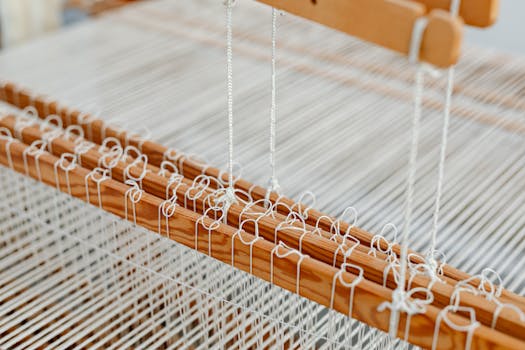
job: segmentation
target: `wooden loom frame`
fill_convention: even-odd
[[[21,109],[31,106],[37,110],[39,117],[54,114],[60,117],[64,126],[79,125],[83,128],[87,139],[100,145],[104,137],[115,137],[124,145],[129,144],[139,148],[143,154],[148,156],[149,163],[159,167],[164,160],[178,160],[178,166],[184,165],[183,171],[179,170],[183,176],[192,179],[202,174],[217,178],[222,177],[225,181],[228,176],[216,168],[185,158],[175,151],[157,143],[134,136],[105,124],[103,120],[60,104],[52,99],[44,96],[33,95],[29,92],[11,83],[4,83],[0,88],[0,99]],[[235,181],[234,188],[250,193],[255,200],[260,200],[266,197],[267,189],[253,184],[241,178]],[[372,242],[373,234],[345,222],[339,221],[341,231],[348,232],[357,238],[364,244],[369,246]],[[331,225],[336,219],[323,221],[322,217],[331,217],[327,214],[319,212],[313,208],[308,208],[308,216],[305,222],[313,226],[320,219],[320,228],[330,233]],[[269,198],[272,203],[280,201],[299,213],[308,207],[276,193],[271,193]],[[452,281],[459,281],[469,279],[469,275],[446,264],[443,269],[445,277]],[[505,290],[502,295],[510,302],[518,304],[525,312],[525,302],[524,298]],[[277,206],[277,210],[284,215],[289,214],[283,206]],[[400,246],[396,244],[391,247],[396,254],[400,255]],[[379,242],[381,249],[387,249],[389,243],[385,241]],[[412,263],[422,262],[412,255]],[[479,284],[473,280],[472,285],[479,288]]]
[[[383,277],[388,265],[385,261],[369,255],[370,250],[360,249],[353,250],[346,260],[345,251],[341,250],[340,239],[336,242],[332,241],[328,232],[324,232],[324,237],[313,234],[303,235],[292,229],[283,229],[276,233],[276,229],[284,219],[282,216],[279,220],[264,218],[258,221],[257,229],[253,226],[245,225],[241,227],[249,233],[260,235],[265,239],[275,244],[282,241],[291,248],[298,249],[303,253],[325,264],[340,268],[346,262],[357,265],[363,269],[365,278],[380,285],[383,283]],[[496,305],[478,296],[467,294],[461,296],[461,305],[475,309],[478,320],[483,324],[490,327],[492,323]],[[509,309],[503,309],[499,314],[495,329],[524,340],[525,326],[515,312]],[[36,126],[27,125],[21,131],[17,131],[15,117],[8,116],[0,119],[0,127],[6,128],[22,142],[29,144],[44,138],[44,133]],[[156,174],[160,170],[154,166],[147,167],[150,172],[141,182],[144,190],[148,193],[162,200],[170,186],[167,178]],[[433,305],[441,308],[448,305],[453,295],[456,281],[450,279],[449,284],[435,283],[432,288],[434,299]],[[58,157],[64,154],[75,154],[75,143],[62,137],[57,137],[50,140],[49,152]],[[125,162],[119,161],[111,170],[111,177],[124,182],[126,178],[125,173],[127,168],[133,177],[139,178],[142,171],[138,166],[129,168],[131,161]],[[82,154],[82,166],[89,170],[97,168],[101,163],[102,155],[95,147]],[[228,224],[233,227],[240,228],[240,223],[243,218],[243,206],[233,204],[228,213]],[[185,196],[192,182],[184,181],[175,187],[178,203],[183,206]],[[197,212],[203,212],[205,205],[204,199],[209,193],[205,193],[193,200],[193,206],[190,201],[190,209]],[[425,288],[431,283],[430,279],[423,276],[416,276],[412,281],[412,288]],[[387,286],[395,289],[396,283],[392,270],[387,275]],[[502,297],[505,302],[513,302],[507,298]],[[199,193],[198,188],[189,193]],[[263,212],[265,208],[260,208],[259,212]],[[523,303],[519,307],[524,308]]]
[[[309,257],[301,258],[294,254],[278,258],[273,258],[275,249],[284,249],[264,240],[255,240],[255,236],[234,229],[222,224],[215,228],[212,234],[200,224],[212,225],[213,221],[177,205],[173,215],[167,219],[169,232],[161,224],[160,233],[178,242],[228,264],[232,263],[233,255],[235,267],[309,299],[344,314],[348,314],[350,297],[353,288],[353,317],[383,331],[388,331],[390,312],[375,312],[383,302],[391,302],[391,294],[389,290],[365,279],[350,288],[336,281],[341,280],[350,283],[358,277],[354,274],[336,269]],[[0,163],[7,166],[13,165],[13,170],[31,177],[120,217],[154,231],[158,231],[158,210],[163,201],[147,193],[143,194],[140,200],[133,205],[135,214],[133,218],[125,206],[130,205],[129,193],[130,187],[111,179],[107,179],[98,183],[89,177],[90,171],[79,166],[67,172],[63,170],[55,172],[55,165],[60,159],[46,152],[37,156],[30,154],[28,145],[3,137],[0,141]],[[431,348],[436,323],[440,316],[440,310],[432,306],[427,306],[425,313],[412,316],[408,341],[416,345],[426,348]],[[480,325],[473,333],[472,343],[475,348],[486,349],[509,349],[523,347],[525,343],[510,336]],[[444,322],[440,322],[438,349],[445,349],[451,346],[460,350],[466,345],[467,333],[454,331]],[[406,322],[406,315],[402,313],[398,336],[403,339]],[[456,324],[465,324],[466,320],[461,316],[448,314],[449,319]],[[243,236],[244,241],[253,242],[252,246],[241,243],[239,235]],[[332,299],[332,284],[335,279],[336,283]],[[298,280],[297,271],[301,274]],[[273,268],[273,276],[269,273]],[[194,232],[198,228],[197,236]],[[24,160],[26,156],[27,166]]]
[[[45,114],[49,113],[53,107],[57,108],[59,104],[53,103],[47,104],[45,99],[41,98],[30,98],[29,94],[25,93],[20,93],[20,91],[14,92],[9,89],[4,89],[4,97],[10,96],[12,98],[18,103],[22,101],[27,102],[31,102],[41,110],[45,110]],[[94,125],[98,122],[102,122],[99,120],[94,120],[87,122],[80,114],[76,114],[76,116],[69,115],[67,108],[60,108],[62,113],[59,113],[62,119],[70,122],[68,123],[74,124],[77,122],[82,125],[85,130],[93,137],[95,137],[97,133],[99,137],[102,136],[100,133],[102,129],[97,130],[100,131],[94,133],[95,129]],[[104,129],[106,136],[114,136],[110,134],[114,131],[116,137],[132,144],[137,144],[139,140],[132,137],[130,138],[124,133],[106,128]],[[144,149],[148,141],[141,143]],[[52,149],[59,148],[55,144]],[[30,126],[26,130],[31,131]],[[9,126],[9,124],[4,124],[4,126]],[[185,169],[187,169],[187,164],[185,164]],[[33,139],[36,137],[33,134]],[[25,135],[25,132],[21,133]]]
[[[377,24],[379,23],[386,24],[384,28],[378,31],[374,30],[370,30],[370,26],[367,28],[359,24],[356,26],[352,20],[350,24],[346,23],[338,27],[337,20],[335,23],[333,20],[326,22],[331,16],[324,14],[324,10],[315,12],[316,14],[323,13],[320,17],[315,17],[311,18],[305,15],[301,11],[303,11],[304,7],[299,8],[301,13],[297,13],[304,17],[312,19],[324,24],[328,24],[331,26],[351,34],[354,34],[366,40],[368,40],[402,53],[408,53],[408,48],[411,40],[412,28],[416,20],[426,14],[426,9],[423,7],[400,0],[396,0],[387,4],[385,1],[377,0],[376,5],[386,6],[378,13],[383,14],[388,14],[386,18],[381,16],[375,17],[373,16],[373,22]],[[420,59],[427,62],[435,65],[439,67],[447,67],[455,63],[459,55],[459,48],[461,40],[461,32],[460,28],[461,24],[456,18],[451,18],[450,15],[440,11],[432,11],[428,17],[429,19],[429,24],[424,34],[420,54]],[[479,329],[477,329],[474,336],[474,346],[480,346],[488,348],[503,346],[504,348],[508,346],[517,346],[518,343],[512,343],[513,339],[502,334],[496,334],[497,340],[494,345],[491,341],[487,341],[484,337],[480,337],[478,333]],[[365,7],[366,12],[370,15],[374,15],[374,3],[371,1],[364,5],[356,0],[354,3]],[[29,172],[31,176],[40,178],[42,174],[36,174],[37,162],[39,167],[42,160],[39,156],[38,162],[34,158],[34,164]],[[506,330],[513,330],[516,332],[512,335],[519,336],[524,334],[518,328],[512,328],[518,324],[516,324],[511,320],[509,324],[505,324]],[[137,217],[137,222],[146,227],[152,230],[151,223],[148,227],[148,218],[142,217],[144,213],[142,212]],[[213,256],[212,251],[216,251],[214,247],[212,250],[211,246],[219,246],[213,243],[212,235],[208,235],[208,253]],[[416,337],[415,341],[411,340],[413,335],[411,332],[409,340],[415,344],[427,347],[429,345],[422,340]],[[110,208],[103,208],[122,217],[122,208],[115,208],[110,206]],[[274,277],[272,282],[285,288],[286,289],[293,291],[291,287],[292,283],[288,280],[287,281],[289,285],[287,286],[277,283]],[[301,295],[303,295],[315,301],[319,302],[320,297],[306,293]],[[476,22],[476,19],[469,19],[468,15],[465,17],[467,21],[471,21],[470,24],[483,26],[480,22]],[[451,340],[456,348],[460,345],[457,336],[453,336]],[[110,130],[105,128],[101,129],[100,136],[104,133],[106,136],[110,136]],[[508,293],[504,297],[517,301],[518,297]],[[21,172],[20,165],[16,163],[20,159],[15,157],[15,170]],[[82,118],[81,122],[85,122],[87,120],[81,114],[77,114],[77,123]],[[336,302],[337,294],[333,302],[334,309],[340,312],[345,312],[337,308]],[[398,330],[399,335],[402,335],[403,331],[403,322],[406,322],[406,318],[401,324],[401,326]],[[107,196],[109,201],[112,202],[112,196],[106,193],[102,193],[103,198]],[[230,253],[236,256],[237,254],[235,243],[232,246],[233,251]],[[508,317],[503,312],[500,319],[506,322]],[[49,178],[44,179],[45,176],[40,179],[49,184],[52,184]],[[129,188],[124,192],[121,188],[119,194],[126,196]],[[194,248],[202,251],[206,249],[198,245]],[[302,207],[292,202],[291,203],[300,211]],[[93,125],[89,123],[88,129],[93,133]],[[179,237],[174,239],[191,247],[190,245],[180,241],[183,240]],[[103,191],[93,194],[92,192],[90,198],[95,198],[97,193],[98,195]],[[9,148],[11,151],[11,146],[17,148],[18,142],[10,145]],[[1,159],[5,166],[8,158],[5,157]],[[120,138],[122,132],[118,131],[114,134]],[[123,141],[129,142],[131,140],[125,135]],[[403,18],[402,22],[403,26],[399,26],[400,22],[395,23],[401,18]],[[235,234],[229,238],[234,242],[236,238]],[[162,154],[162,158],[164,158],[168,150],[166,149]],[[436,322],[436,318],[432,318],[433,316],[431,312],[430,320]],[[254,237],[251,237],[255,247],[259,241],[253,241]],[[380,326],[372,325],[375,327],[380,329],[387,330]],[[60,183],[56,184],[59,189],[63,190]],[[323,286],[328,286],[327,281],[322,282]],[[416,315],[412,321],[412,322],[419,321],[415,318],[420,315]],[[77,197],[82,198],[80,194],[71,194]],[[265,0],[261,2],[269,3],[273,1],[268,0],[268,1]],[[337,10],[337,7],[333,8],[330,8],[330,11]],[[250,272],[252,272],[253,266],[249,265]],[[81,177],[76,178],[77,182],[80,182]],[[108,180],[112,186],[114,180]],[[111,194],[111,185],[107,189]],[[218,259],[227,262],[224,257]],[[439,7],[439,4],[434,3],[434,7]],[[295,13],[288,8],[284,9],[293,13]],[[301,278],[298,283],[302,283],[304,278]],[[335,289],[336,295],[339,288],[338,286]],[[250,186],[249,190],[254,190],[253,186]],[[199,219],[193,221],[197,225]],[[176,226],[182,224],[182,222],[177,222]],[[271,258],[272,256],[275,246],[271,251]],[[359,314],[357,315],[363,317],[366,319],[366,316]],[[221,174],[217,171],[216,178]],[[95,162],[90,166],[95,168]],[[189,234],[189,230],[186,228],[186,234]],[[161,191],[153,194],[160,195]],[[394,14],[401,16],[394,18]],[[6,152],[7,152],[6,145],[3,145]],[[242,269],[246,271],[246,267],[244,265]],[[400,15],[397,11],[403,10]],[[286,5],[290,5],[291,1],[286,3]],[[155,191],[155,187],[153,185],[152,190]],[[302,270],[302,264],[298,270]],[[382,301],[388,301],[388,297]],[[368,319],[364,321],[370,324]],[[347,275],[346,271],[341,274]],[[432,1],[421,1],[419,2],[430,2]],[[145,145],[140,142],[141,147]],[[312,271],[318,272],[315,268]],[[395,19],[391,23],[390,19]],[[86,123],[84,123],[83,127],[86,127]],[[341,261],[338,261],[338,265],[340,265]],[[274,266],[276,272],[278,268]],[[331,306],[326,304],[321,303],[326,306]],[[486,314],[490,316],[490,311]],[[459,321],[462,317],[458,316]],[[340,13],[346,13],[344,10]],[[255,188],[256,191],[261,188]],[[170,219],[170,228],[171,226],[171,217]],[[171,237],[171,228],[170,230],[170,239]],[[299,287],[298,294],[301,291]],[[396,35],[389,36],[394,33]],[[39,171],[43,171],[41,167]],[[26,171],[29,169],[24,169],[22,170]],[[221,232],[220,228],[217,232]],[[304,262],[299,260],[301,264]],[[438,291],[437,295],[441,295]],[[279,7],[279,6],[274,4],[274,6]],[[129,217],[124,218],[129,220]],[[348,276],[353,276],[350,273]],[[406,23],[410,24],[408,27]],[[304,282],[311,282],[307,280]],[[478,311],[479,307],[475,309]],[[58,157],[54,160],[57,161]],[[275,259],[274,264],[277,262]],[[283,275],[289,276],[284,273]],[[274,1],[277,3],[280,1]],[[359,14],[363,14],[361,11]],[[47,109],[50,106],[46,106]],[[86,169],[80,169],[86,171]],[[158,198],[156,199],[160,200],[162,199]],[[298,262],[296,261],[296,267]],[[334,279],[336,276],[334,273]],[[483,331],[487,331],[484,328]],[[314,3],[317,4],[316,0]],[[386,27],[386,32],[384,31]],[[176,214],[181,214],[177,212]],[[504,339],[506,337],[509,339]],[[447,342],[449,342],[447,337]]]

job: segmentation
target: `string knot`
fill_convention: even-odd
[[[269,181],[269,191],[274,192],[280,193],[280,188],[281,188],[279,183],[276,177],[272,177]]]
[[[215,199],[215,205],[222,208],[224,215],[225,219],[225,221],[230,207],[234,204],[238,204],[238,201],[233,188],[229,187],[223,190],[224,191],[222,195]]]
[[[390,333],[392,337],[397,333],[399,318],[399,313],[402,312],[406,313],[409,319],[414,315],[423,313],[427,310],[425,306],[430,304],[434,301],[433,295],[429,289],[418,287],[407,292],[399,288],[395,289],[392,293],[392,302],[384,302],[379,305],[377,311],[382,312],[389,308],[392,312],[390,323]],[[413,298],[415,293],[426,293],[426,299]]]

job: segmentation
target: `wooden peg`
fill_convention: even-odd
[[[414,25],[416,21],[426,15],[427,9],[423,4],[405,0],[258,0],[271,6],[316,22],[359,38],[406,55],[409,54]],[[422,39],[422,45],[419,57],[420,60],[442,68],[452,66],[458,61],[462,39],[462,21],[445,11],[437,9],[431,11],[428,15],[428,23]]]

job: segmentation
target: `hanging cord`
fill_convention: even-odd
[[[271,175],[269,187],[269,192],[279,192],[280,188],[277,178],[276,171],[276,157],[275,153],[276,135],[276,43],[277,21],[278,10],[272,7],[272,32],[271,43],[272,47],[271,58],[271,96],[270,119],[270,153]]]
[[[399,315],[401,311],[411,315],[413,311],[409,305],[411,304],[409,300],[410,296],[405,291],[405,284],[407,272],[408,242],[413,209],[413,201],[417,158],[420,129],[420,122],[422,111],[423,81],[423,66],[418,65],[415,79],[414,102],[414,113],[412,121],[412,138],[410,150],[409,169],[407,180],[406,199],[404,214],[404,225],[401,239],[400,276],[397,287],[392,294],[392,302],[382,307],[383,310],[387,307],[391,309],[389,329],[390,337],[395,338],[397,334],[399,323]],[[410,48],[409,59],[411,63],[417,63],[421,46],[422,38],[428,22],[426,18],[417,19],[414,24]]]
[[[443,190],[444,172],[446,153],[448,142],[448,133],[450,121],[451,102],[453,90],[454,72],[454,68],[449,68],[448,73],[445,107],[443,119],[442,140],[441,139],[440,155],[438,169],[438,175],[436,193],[433,217],[433,222],[431,234],[431,245],[429,254],[431,257],[436,249],[437,239],[437,235],[442,194]]]
[[[234,0],[226,0],[226,27],[227,31],[226,36],[227,43],[226,44],[227,66],[227,97],[228,119],[228,176],[229,188],[233,193],[233,63],[232,40],[232,9]]]
[[[220,197],[216,200],[224,205],[224,219],[226,220],[228,211],[232,204],[237,203],[237,200],[235,195],[233,170],[234,166],[233,157],[233,67],[232,36],[232,8],[236,0],[226,0],[225,4],[226,6],[226,42],[227,70],[227,98],[228,120],[228,186],[224,192],[219,196]]]
[[[437,235],[441,205],[441,200],[443,189],[444,175],[444,171],[448,141],[448,133],[449,127],[454,83],[455,69],[454,66],[448,69],[445,105],[443,117],[443,122],[442,137],[440,151],[440,155],[438,167],[438,175],[433,220],[431,235],[431,246],[427,258],[432,266],[437,266],[436,262],[434,258],[436,250],[437,240]],[[461,0],[453,0],[450,7],[450,11],[453,16],[458,16]]]

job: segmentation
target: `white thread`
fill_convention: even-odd
[[[301,265],[303,261],[308,255],[303,254],[297,250],[291,248],[281,241],[272,249],[270,257],[270,283],[274,284],[273,283],[274,270],[273,263],[274,259],[274,255],[279,258],[285,258],[292,255],[296,255],[300,257],[299,258],[297,263],[296,280],[296,294],[300,295],[300,279]],[[287,249],[286,253],[279,253],[279,248]]]
[[[409,169],[407,180],[406,199],[404,214],[403,233],[401,239],[400,274],[400,279],[396,289],[393,293],[393,298],[401,298],[405,293],[405,284],[407,271],[408,239],[412,217],[414,190],[420,128],[423,88],[423,69],[418,65],[416,73],[414,97],[414,113],[412,121],[412,137],[410,150]],[[428,23],[427,18],[423,17],[416,20],[414,24],[410,46],[409,59],[411,63],[417,62],[422,41],[423,33]],[[399,310],[396,308],[401,305],[394,300],[392,303],[393,308],[390,317],[389,332],[392,339],[396,337],[399,320]]]
[[[74,124],[67,127],[66,126],[64,133],[64,137],[65,139],[73,141],[73,143],[77,144],[83,140],[84,136],[84,132],[82,128],[78,125]]]
[[[446,157],[446,153],[448,141],[448,132],[450,120],[450,115],[452,99],[454,75],[454,68],[449,68],[448,73],[445,108],[444,112],[443,121],[442,138],[440,150],[440,155],[438,169],[438,176],[437,185],[433,218],[433,222],[431,234],[431,244],[430,251],[434,251],[436,249],[437,239],[437,235],[442,194],[443,190],[444,174],[444,170]]]
[[[60,180],[58,174],[58,166],[63,170],[65,174],[67,190],[69,195],[71,195],[71,187],[70,183],[69,172],[73,170],[77,167],[77,158],[75,154],[67,153],[63,153],[60,158],[56,161],[54,165],[55,179],[56,188],[60,191]]]
[[[458,16],[459,14],[460,7],[461,3],[461,0],[452,0],[451,2],[450,9],[450,13],[454,16]]]
[[[161,214],[164,215],[166,228],[166,238],[170,239],[169,232],[169,218],[173,216],[175,214],[177,206],[176,200],[176,196],[173,197],[173,198],[165,200],[159,205],[158,216],[158,232],[162,237],[161,222]]]
[[[210,225],[206,226],[205,220],[209,219],[209,211],[213,210],[214,209],[209,209],[204,212],[204,214],[196,221],[195,226],[195,244],[194,249],[198,251],[198,232],[199,232],[198,228],[199,224],[201,224],[203,228],[207,229],[208,231],[208,254],[211,258],[212,255],[211,244],[211,232],[214,230],[218,229],[220,226],[220,222],[216,220],[212,220]]]
[[[77,145],[76,143],[74,150],[75,154],[77,154],[79,164],[82,165],[82,155],[86,153],[90,150],[96,146],[92,143],[88,141],[81,140]]]
[[[448,69],[445,103],[443,118],[442,138],[441,143],[438,170],[438,175],[432,227],[431,236],[431,240],[430,255],[436,249],[437,241],[437,234],[439,222],[439,218],[443,188],[445,163],[448,140],[448,133],[450,121],[452,98],[454,83],[454,75],[455,71],[454,66]],[[450,11],[453,16],[458,16],[461,0],[452,0],[450,8]]]
[[[413,28],[410,46],[409,51],[409,63],[417,63],[419,59],[419,55],[423,38],[424,32],[428,24],[428,20],[425,16],[420,18],[416,19]]]
[[[493,329],[496,327],[497,321],[501,312],[504,308],[507,308],[512,310],[517,314],[519,318],[522,323],[525,323],[525,315],[523,311],[520,308],[513,304],[503,303],[498,303],[498,305],[496,309],[493,314],[493,318],[491,324],[491,328]]]
[[[232,5],[233,0],[226,0],[226,27],[227,31],[226,38],[227,72],[227,97],[228,119],[228,157],[229,187],[233,190],[233,63],[232,40]]]
[[[316,201],[316,197],[314,193],[310,191],[306,191],[302,193],[297,202],[293,205],[291,209],[297,212],[302,215],[305,220],[308,218],[308,211],[313,207],[315,207]],[[304,205],[305,201],[309,196],[310,198],[311,204],[307,205]],[[303,207],[305,207],[304,211]]]
[[[87,130],[87,136],[88,140],[92,140],[93,138],[92,125],[93,120],[94,120],[92,116],[86,113],[82,113],[77,116],[77,124],[78,124],[82,126],[86,126]]]
[[[169,178],[167,182],[166,189],[166,199],[168,199],[172,196],[177,195],[178,188],[183,184],[183,176],[178,174],[172,174]],[[172,188],[172,194],[170,197],[170,190],[173,184],[177,184],[173,190]]]
[[[125,193],[125,217],[128,221],[128,196],[131,202],[133,215],[133,222],[135,226],[137,225],[136,216],[136,205],[141,199],[144,193],[144,192],[139,186],[136,181],[132,180],[127,180],[124,184],[131,186]]]
[[[363,279],[364,274],[364,270],[359,266],[351,264],[344,263],[341,266],[339,271],[335,273],[332,282],[331,294],[330,303],[330,309],[334,309],[335,290],[336,286],[337,280],[344,286],[350,289],[349,306],[348,317],[352,318],[353,308],[353,303],[355,288]],[[347,272],[347,268],[352,268],[358,271],[358,275],[349,283],[343,280],[343,273]]]
[[[42,131],[46,131],[46,129],[51,128],[51,129],[55,128],[62,129],[63,127],[62,119],[57,115],[55,114],[50,114],[43,120],[40,126],[40,130]],[[55,124],[57,125],[53,125],[53,121]]]
[[[47,142],[48,148],[50,153],[53,153],[53,143],[55,139],[60,137],[64,134],[62,129],[52,129],[43,133],[41,137],[42,139],[43,140]]]
[[[343,255],[343,263],[344,265],[355,249],[355,248],[361,244],[360,240],[353,236],[348,233],[346,233],[343,237],[342,241],[338,246],[338,247],[334,253],[333,265],[335,268],[337,261],[337,257],[339,250]],[[353,244],[349,247],[347,247],[347,241],[351,241]],[[331,239],[336,237],[333,236]]]
[[[10,150],[11,144],[16,141],[12,136],[10,130],[4,127],[0,127],[0,139],[5,140],[6,140],[5,150],[6,152],[6,157],[8,162],[8,166],[13,170],[14,170],[14,166]]]
[[[276,136],[276,47],[277,17],[277,9],[272,8],[272,18],[271,55],[271,96],[270,119],[270,154],[271,176],[268,192],[279,192],[280,186],[277,179],[276,168],[276,156],[275,152]],[[267,196],[271,195],[267,192]]]
[[[409,169],[407,180],[406,200],[404,214],[404,223],[401,241],[400,272],[400,279],[397,287],[395,291],[396,295],[401,295],[404,291],[407,271],[408,239],[412,217],[416,165],[418,150],[419,136],[420,130],[421,106],[423,83],[423,72],[420,66],[417,68],[414,101],[414,114],[412,122],[412,138],[410,150]],[[391,338],[395,338],[397,331],[399,319],[399,314],[397,310],[392,310],[389,329]]]
[[[123,154],[123,151],[120,145],[114,145],[111,149],[107,150],[101,146],[98,150],[102,149],[105,151],[98,151],[102,154],[98,161],[98,166],[103,167],[110,170],[111,174],[112,169],[116,167],[120,161]]]
[[[432,350],[436,349],[438,343],[439,331],[441,322],[444,321],[451,328],[456,331],[461,332],[467,332],[467,336],[465,346],[465,350],[470,350],[473,336],[475,331],[480,325],[480,323],[476,321],[475,314],[475,309],[468,307],[457,307],[450,305],[440,311],[436,320],[432,344]],[[448,317],[448,312],[455,312],[468,313],[470,317],[470,324],[465,326],[458,325],[452,322]]]
[[[47,145],[46,141],[40,140],[35,140],[31,145],[24,150],[23,154],[23,158],[26,176],[30,177],[29,168],[28,163],[27,156],[30,155],[34,158],[37,175],[39,182],[42,182],[42,178],[41,173],[39,159],[45,152]]]
[[[263,238],[258,235],[258,231],[255,237],[250,241],[245,241],[243,238],[241,233],[243,232],[242,227],[243,224],[248,221],[253,221],[257,232],[257,223],[253,220],[248,220],[242,223],[238,230],[234,234],[231,239],[231,266],[235,267],[235,239],[237,236],[243,245],[248,245],[250,250],[249,253],[249,271],[251,275],[253,272],[253,247],[256,242],[263,239]]]
[[[148,168],[148,159],[147,155],[141,154],[140,156],[133,160],[130,164],[126,166],[123,176],[125,181],[129,179],[133,180],[137,182],[142,189],[142,181],[150,171]],[[138,176],[135,176],[131,173],[131,169],[136,167],[140,169],[140,172]]]
[[[108,176],[109,170],[99,168],[95,168],[85,176],[85,182],[86,200],[89,205],[90,203],[90,198],[88,180],[91,180],[95,182],[97,186],[97,192],[99,208],[103,209],[102,203],[101,188],[101,183],[106,180],[110,179],[109,174]],[[127,220],[127,214],[126,217]]]
[[[18,139],[22,140],[23,138],[22,134],[24,129],[33,125],[34,123],[31,119],[25,116],[20,117],[16,118],[15,123],[13,128],[15,137]]]
[[[397,289],[392,292],[392,302],[384,302],[378,306],[378,311],[381,312],[388,308],[393,312],[404,311],[407,315],[404,336],[404,340],[407,341],[409,335],[411,319],[413,315],[424,313],[426,309],[426,305],[430,305],[434,299],[432,292],[427,288],[418,287],[410,290],[407,292]],[[426,299],[414,298],[415,293],[426,293]]]

